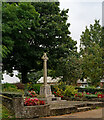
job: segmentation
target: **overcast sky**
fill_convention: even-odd
[[[77,40],[79,46],[80,41],[78,40],[80,40],[80,36],[82,32],[83,31],[85,30],[85,26],[89,26],[90,24],[94,24],[94,21],[95,19],[100,20],[100,24],[102,25],[102,1],[104,1],[104,0],[59,0],[60,2],[60,7],[61,11],[63,9],[69,9],[69,11],[68,16],[69,14],[68,22],[72,25],[70,25],[69,29],[71,33],[72,38],[75,40]]]

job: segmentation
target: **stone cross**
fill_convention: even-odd
[[[47,85],[47,62],[48,58],[45,52],[44,55],[42,57],[43,61],[44,59],[43,68],[43,73],[44,85]]]

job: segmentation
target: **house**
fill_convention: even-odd
[[[58,77],[54,79],[51,79],[53,78],[48,76],[47,79],[47,84],[54,85],[58,83],[58,81],[62,78]],[[43,84],[44,83],[43,78],[42,76],[37,82],[38,83],[42,83]]]
[[[87,79],[84,79],[83,81],[79,79],[77,82],[77,86],[80,87],[84,87],[82,88],[88,87],[88,84]]]

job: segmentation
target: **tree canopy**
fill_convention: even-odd
[[[104,68],[103,63],[104,59],[103,58],[104,50],[102,46],[104,46],[100,43],[102,43],[102,28],[100,24],[99,25],[99,20],[95,20],[95,21],[94,25],[91,24],[89,28],[89,30],[86,26],[85,32],[82,32],[81,39],[80,38],[81,43],[80,45],[81,51],[80,51],[82,62],[82,66],[81,64],[83,75],[82,77],[85,78],[89,78],[91,82],[93,85],[97,85],[103,77],[103,72]]]
[[[76,50],[76,43],[75,41],[71,39],[69,30],[68,29],[70,25],[67,21],[68,17],[67,12],[68,14],[68,10],[63,10],[61,11],[59,7],[59,2],[54,3],[54,2],[42,2],[38,3],[10,3],[12,4],[7,3],[3,4],[2,14],[3,18],[2,17],[3,31],[3,45],[7,46],[7,48],[12,48],[11,52],[8,54],[7,58],[3,58],[3,69],[12,72],[13,69],[17,70],[22,73],[22,82],[24,83],[28,82],[27,75],[27,73],[33,69],[35,70],[35,72],[42,69],[42,62],[41,57],[45,51],[47,54],[49,58],[48,64],[48,68],[54,71],[56,70],[58,66],[59,60],[61,57],[66,58],[70,55],[77,51]]]

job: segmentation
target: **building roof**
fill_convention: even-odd
[[[88,83],[87,80],[88,79],[84,79],[83,81],[79,79],[77,82],[78,83]]]
[[[52,79],[52,77],[47,77],[47,83],[55,83],[59,81],[60,79],[60,77],[55,78],[57,79]],[[39,83],[45,83],[43,81],[43,77],[42,77],[36,82]]]

